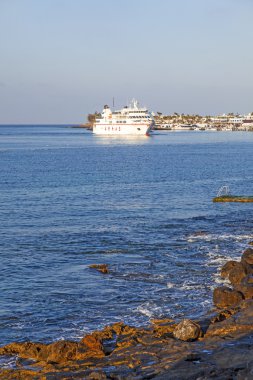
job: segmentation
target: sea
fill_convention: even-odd
[[[184,318],[200,319],[213,309],[212,290],[223,283],[219,275],[222,264],[231,259],[239,259],[243,251],[253,239],[253,203],[213,203],[212,200],[222,186],[229,186],[231,193],[238,195],[253,195],[253,132],[220,132],[196,131],[186,132],[156,131],[151,136],[119,137],[93,135],[90,131],[65,125],[0,125],[0,292],[0,346],[15,341],[30,341],[50,342],[63,339],[78,340],[87,333],[119,321],[136,326],[147,326],[152,318],[171,318],[177,320]],[[103,274],[91,268],[91,264],[108,264],[109,274]]]

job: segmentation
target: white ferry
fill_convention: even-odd
[[[154,125],[154,119],[151,113],[145,108],[140,108],[138,102],[133,99],[129,106],[126,106],[120,110],[116,111],[112,111],[107,105],[105,105],[101,115],[101,117],[97,117],[93,125],[93,133],[97,134],[110,135],[148,135],[152,129]]]

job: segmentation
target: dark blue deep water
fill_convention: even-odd
[[[0,292],[1,296],[0,315],[0,345],[13,341],[31,340],[48,342],[61,338],[78,339],[87,332],[119,320],[136,325],[148,323],[150,318],[159,317],[181,318],[185,315],[196,318],[206,313],[212,306],[212,289],[220,283],[219,269],[226,260],[239,257],[242,251],[253,238],[253,204],[213,204],[212,200],[220,186],[227,184],[235,194],[253,195],[253,133],[239,132],[158,132],[151,137],[121,138],[98,137],[84,130],[58,126],[0,126],[0,262],[1,266]],[[95,262],[109,264],[110,274],[104,275],[88,267]]]

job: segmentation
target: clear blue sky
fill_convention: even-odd
[[[104,103],[111,103],[114,95],[116,106],[121,107],[133,96],[153,111],[210,114],[228,112],[253,112],[253,51],[252,47],[253,35],[253,0],[0,0],[0,123],[80,123],[84,121],[87,113],[100,110]]]

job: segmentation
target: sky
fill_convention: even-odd
[[[105,103],[111,105],[114,97],[115,108],[120,108],[128,103],[133,97],[152,111],[167,114],[175,112],[208,115],[230,112],[246,113],[253,112],[253,51],[252,47],[253,35],[253,0],[42,0],[0,0],[0,124],[64,124],[85,122],[88,113],[100,111]]]

